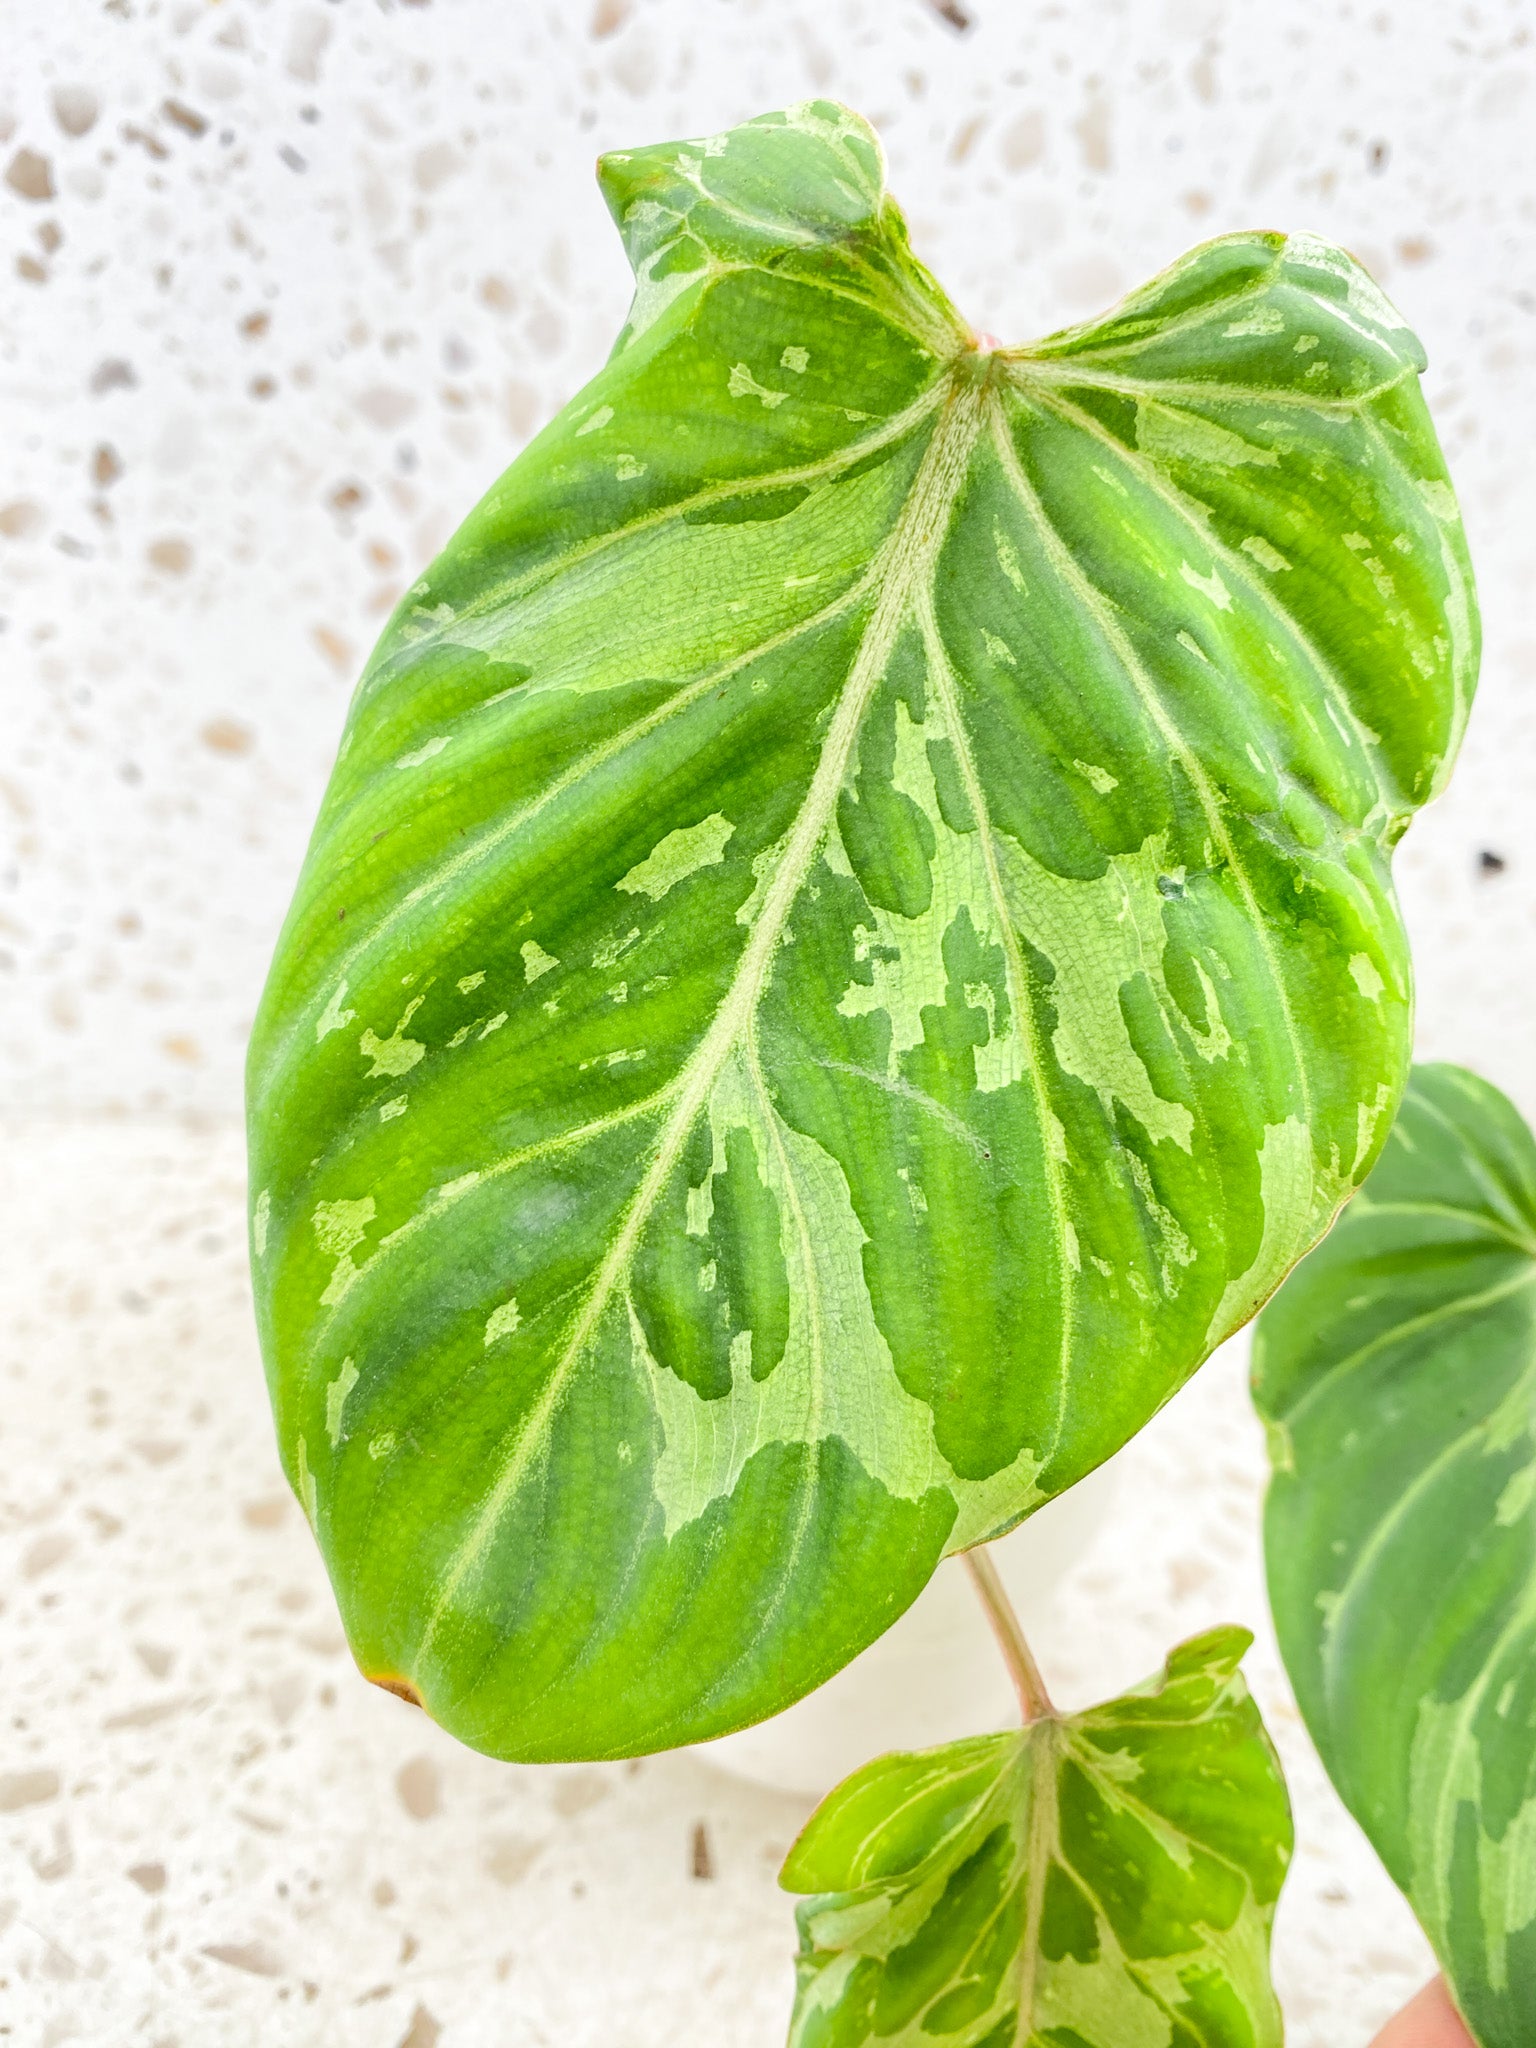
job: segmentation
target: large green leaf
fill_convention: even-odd
[[[789,1890],[820,1894],[797,1907],[801,1944],[791,2048],[858,2048],[874,2040],[899,2048],[1278,2048],[1283,2028],[1268,1976],[1269,1929],[1293,1840],[1281,1770],[1237,1667],[1251,1635],[1227,1627],[1176,1649],[1159,1678],[1091,1712],[871,1763],[829,1795],[790,1854],[781,1880]]]
[[[1106,320],[1023,352],[982,353],[909,249],[867,126],[822,103],[711,139],[604,159],[601,178],[639,275],[635,308],[610,364],[511,468],[401,607],[364,676],[262,1006],[249,1067],[259,1310],[284,1455],[326,1553],[357,1658],[478,1747],[526,1758],[635,1752],[740,1726],[808,1690],[889,1625],[944,1554],[1005,1528],[1113,1452],[1263,1298],[1366,1170],[1406,1073],[1410,988],[1387,851],[1447,770],[1471,689],[1476,637],[1456,510],[1417,387],[1418,346],[1356,265],[1320,242],[1243,234],[1199,249]]]
[[[1365,1189],[1260,1318],[1254,1360],[1255,1397],[1270,1426],[1275,1470],[1266,1511],[1267,1572],[1280,1641],[1302,1710],[1330,1774],[1429,1933],[1464,2012],[1483,2048],[1529,2048],[1536,2025],[1536,1143],[1505,1097],[1455,1066],[1416,1067],[1399,1118]]]

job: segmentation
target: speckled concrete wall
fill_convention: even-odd
[[[1536,8],[1530,0],[1330,6],[1212,0],[572,0],[88,0],[6,0],[0,50],[0,1111],[0,2043],[101,2048],[772,2048],[787,2012],[791,1919],[772,1877],[805,1803],[733,1782],[689,1755],[598,1769],[513,1770],[469,1755],[351,1670],[315,1553],[271,1452],[244,1272],[238,1096],[242,1041],[357,670],[394,597],[521,444],[603,357],[626,304],[625,269],[590,174],[596,149],[711,128],[814,91],[847,98],[877,120],[920,250],[976,324],[1018,338],[1094,311],[1202,236],[1249,225],[1317,228],[1359,253],[1426,339],[1433,402],[1467,511],[1489,626],[1483,695],[1457,781],[1398,856],[1420,964],[1422,1049],[1477,1064],[1536,1112],[1532,1053],[1536,589]],[[1428,1969],[1423,1941],[1321,1777],[1281,1675],[1265,1617],[1256,1541],[1263,1447],[1244,1398],[1241,1345],[1215,1360],[1122,1457],[1119,1501],[1036,1636],[1057,1697],[1080,1704],[1153,1669],[1172,1640],[1223,1619],[1256,1627],[1250,1672],[1292,1780],[1302,1842],[1278,1923],[1277,1971],[1296,2048],[1358,2048]]]
[[[1401,871],[1421,953],[1425,1047],[1474,1060],[1529,1101],[1522,1029],[1536,887],[1523,847],[1536,633],[1524,599],[1536,578],[1536,175],[1530,2],[1243,6],[1215,0],[963,0],[569,0],[116,1],[83,7],[10,0],[0,81],[0,226],[8,275],[0,306],[0,646],[6,718],[0,813],[13,840],[0,884],[0,946],[23,992],[0,1015],[0,1097],[26,1109],[232,1107],[253,1003],[357,669],[394,598],[519,446],[601,360],[624,312],[627,273],[590,173],[597,148],[713,128],[814,91],[847,98],[877,121],[920,249],[975,324],[1020,339],[1101,307],[1198,238],[1242,225],[1311,226],[1350,245],[1398,300],[1430,349],[1429,389],[1467,509],[1490,626],[1484,697],[1456,791],[1407,843]]]

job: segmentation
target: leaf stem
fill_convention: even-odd
[[[961,1557],[970,1575],[1012,1679],[1025,1723],[1044,1718],[1055,1718],[1056,1712],[1014,1609],[985,1545],[963,1552]]]

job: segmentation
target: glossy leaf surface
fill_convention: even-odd
[[[790,1855],[781,1880],[792,1891],[818,1893],[797,1908],[801,1942],[791,2048],[946,2048],[1278,2048],[1283,2030],[1267,1972],[1270,1923],[1291,1850],[1290,1812],[1278,1764],[1237,1666],[1252,1637],[1240,1629],[1218,1629],[1175,1650],[1158,1680],[1082,1715],[1033,1722],[1023,1730],[876,1760],[828,1796]]]
[[[1400,1116],[1365,1189],[1259,1320],[1254,1394],[1271,1428],[1275,1470],[1265,1519],[1269,1584],[1281,1645],[1303,1712],[1330,1774],[1433,1940],[1455,1994],[1483,2048],[1528,2048],[1536,2012],[1536,1143],[1499,1091],[1457,1067],[1416,1067]]]
[[[817,104],[712,139],[605,159],[601,178],[638,273],[636,305],[610,364],[515,463],[401,607],[363,679],[263,1004],[250,1059],[254,1268],[281,1443],[327,1556],[358,1660],[477,1746],[527,1758],[632,1752],[715,1734],[779,1708],[845,1663],[914,1597],[940,1556],[1007,1527],[1114,1451],[1265,1296],[1368,1166],[1407,1069],[1408,973],[1387,851],[1447,770],[1471,688],[1476,633],[1455,508],[1417,387],[1418,346],[1351,260],[1316,241],[1241,235],[1200,248],[1102,322],[1022,352],[982,354],[907,245],[870,130],[847,111]]]

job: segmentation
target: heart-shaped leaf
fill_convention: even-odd
[[[1269,1927],[1292,1847],[1290,1812],[1278,1763],[1237,1666],[1252,1636],[1226,1627],[1182,1645],[1155,1681],[1082,1715],[1036,1720],[1022,1730],[875,1760],[828,1796],[791,1852],[780,1881],[791,1891],[820,1894],[797,1907],[801,1944],[791,2048],[945,2048],[1278,2048],[1283,2028],[1268,1976]]]
[[[610,364],[512,467],[401,606],[362,682],[254,1034],[250,1079],[256,1283],[282,1448],[328,1559],[358,1660],[477,1746],[525,1758],[628,1753],[714,1734],[778,1709],[848,1661],[914,1597],[940,1556],[1005,1528],[1113,1452],[1265,1296],[1366,1170],[1406,1072],[1410,991],[1387,851],[1447,769],[1471,688],[1476,632],[1455,507],[1417,387],[1415,341],[1349,258],[1313,240],[1242,234],[1201,248],[1105,320],[1026,351],[982,353],[909,249],[867,126],[821,103],[707,140],[605,159],[601,178],[638,272],[634,312]]]
[[[1536,2011],[1536,1144],[1511,1104],[1492,1087],[1455,1066],[1416,1067],[1399,1118],[1365,1189],[1260,1319],[1255,1349],[1254,1394],[1270,1426],[1275,1469],[1265,1518],[1269,1587],[1282,1648],[1303,1713],[1331,1776],[1428,1932],[1482,2048],[1529,2048]]]

